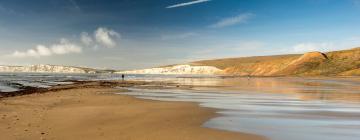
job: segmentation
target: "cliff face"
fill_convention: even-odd
[[[311,52],[303,54],[275,55],[277,56],[263,56],[249,57],[233,58],[210,60],[198,61],[185,65],[178,65],[154,68],[138,70],[117,72],[119,73],[132,74],[206,74],[210,75],[217,74],[227,75],[252,76],[334,76],[338,75],[349,76],[354,76],[359,75],[360,63],[360,48],[357,48],[349,50],[337,51],[325,53],[317,52]]]
[[[181,65],[177,65],[173,66],[164,67],[145,69],[140,70],[124,71],[118,72],[116,73],[133,74],[207,74],[211,75],[214,74],[218,74],[222,73],[222,70],[212,66],[199,66]]]
[[[248,57],[234,58],[210,60],[198,61],[183,65],[177,65],[145,69],[128,71],[99,70],[95,69],[65,66],[47,65],[15,66],[0,66],[0,72],[34,72],[57,73],[108,73],[141,74],[201,74],[212,75],[216,74],[229,75],[236,75],[245,76],[249,75],[254,76],[334,76],[338,75],[345,76],[360,76],[360,48],[356,48],[349,50],[337,51],[325,53],[317,52],[313,52],[302,54],[279,55],[273,56],[264,56]]]
[[[73,67],[67,66],[47,65],[33,65],[29,66],[0,66],[0,72],[31,72],[38,73],[36,72],[43,73],[95,73],[95,70],[91,70],[86,68]]]
[[[337,51],[325,53],[317,52],[312,52],[306,53],[302,55],[288,55],[266,56],[253,57],[233,58],[226,59],[208,60],[193,62],[192,65],[201,66],[213,66],[223,70],[223,74],[237,75],[244,76],[248,75],[257,76],[323,76],[334,76],[339,75],[354,76],[359,75],[360,63],[360,48],[357,48],[349,50]]]

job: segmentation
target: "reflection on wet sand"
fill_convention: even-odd
[[[214,78],[177,78],[174,82],[184,85],[191,85],[198,86],[198,88],[208,88],[210,89],[216,87],[218,91],[219,86],[223,90],[238,90],[255,92],[270,93],[276,93],[295,94],[299,99],[306,100],[331,100],[347,102],[360,102],[360,78],[356,77],[346,78],[309,78],[287,77],[268,77],[250,78],[241,77],[237,78],[232,78],[218,79],[214,80]]]
[[[144,99],[167,101],[179,101],[198,102],[200,106],[219,109],[218,113],[221,115],[210,120],[203,125],[206,127],[234,131],[250,133],[266,136],[273,140],[317,140],[321,139],[332,140],[357,140],[360,136],[360,80],[351,78],[298,78],[270,77],[268,78],[226,78],[222,79],[218,78],[176,78],[171,81],[183,85],[188,85],[192,89],[160,89],[162,88],[151,89],[144,88],[128,89],[133,92],[121,93]]]

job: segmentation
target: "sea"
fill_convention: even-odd
[[[0,92],[10,92],[21,91],[23,87],[47,88],[54,86],[59,85],[73,84],[73,81],[96,81],[103,80],[101,81],[112,80],[122,80],[121,74],[65,74],[43,73],[0,73]],[[178,76],[172,75],[173,76],[155,75],[143,75],[139,74],[135,75],[131,74],[125,76],[126,80],[130,80],[153,81],[163,81],[171,79]]]

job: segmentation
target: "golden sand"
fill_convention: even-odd
[[[69,88],[62,90],[51,91],[40,94],[34,94],[0,99],[0,140],[64,140],[223,140],[259,140],[264,138],[258,136],[249,134],[224,131],[201,127],[204,122],[215,115],[214,110],[206,108],[201,108],[195,103],[153,101],[136,99],[128,96],[112,94],[115,92],[121,92],[110,87],[98,86],[80,86],[77,88]]]

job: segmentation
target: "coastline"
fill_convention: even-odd
[[[125,91],[121,89],[114,89],[114,87],[121,86],[126,87],[149,84],[148,82],[107,82],[86,82],[69,85],[56,86],[46,90],[36,91],[32,94],[20,96],[4,98],[0,99],[0,139],[71,139],[87,139],[91,140],[106,139],[121,139],[144,140],[152,139],[163,140],[168,139],[181,140],[186,139],[207,140],[227,139],[260,140],[265,138],[250,134],[224,131],[201,127],[204,122],[216,115],[215,110],[207,108],[201,108],[196,103],[176,102],[167,102],[138,99],[124,95],[118,95],[113,93]],[[161,85],[165,83],[155,83]]]

